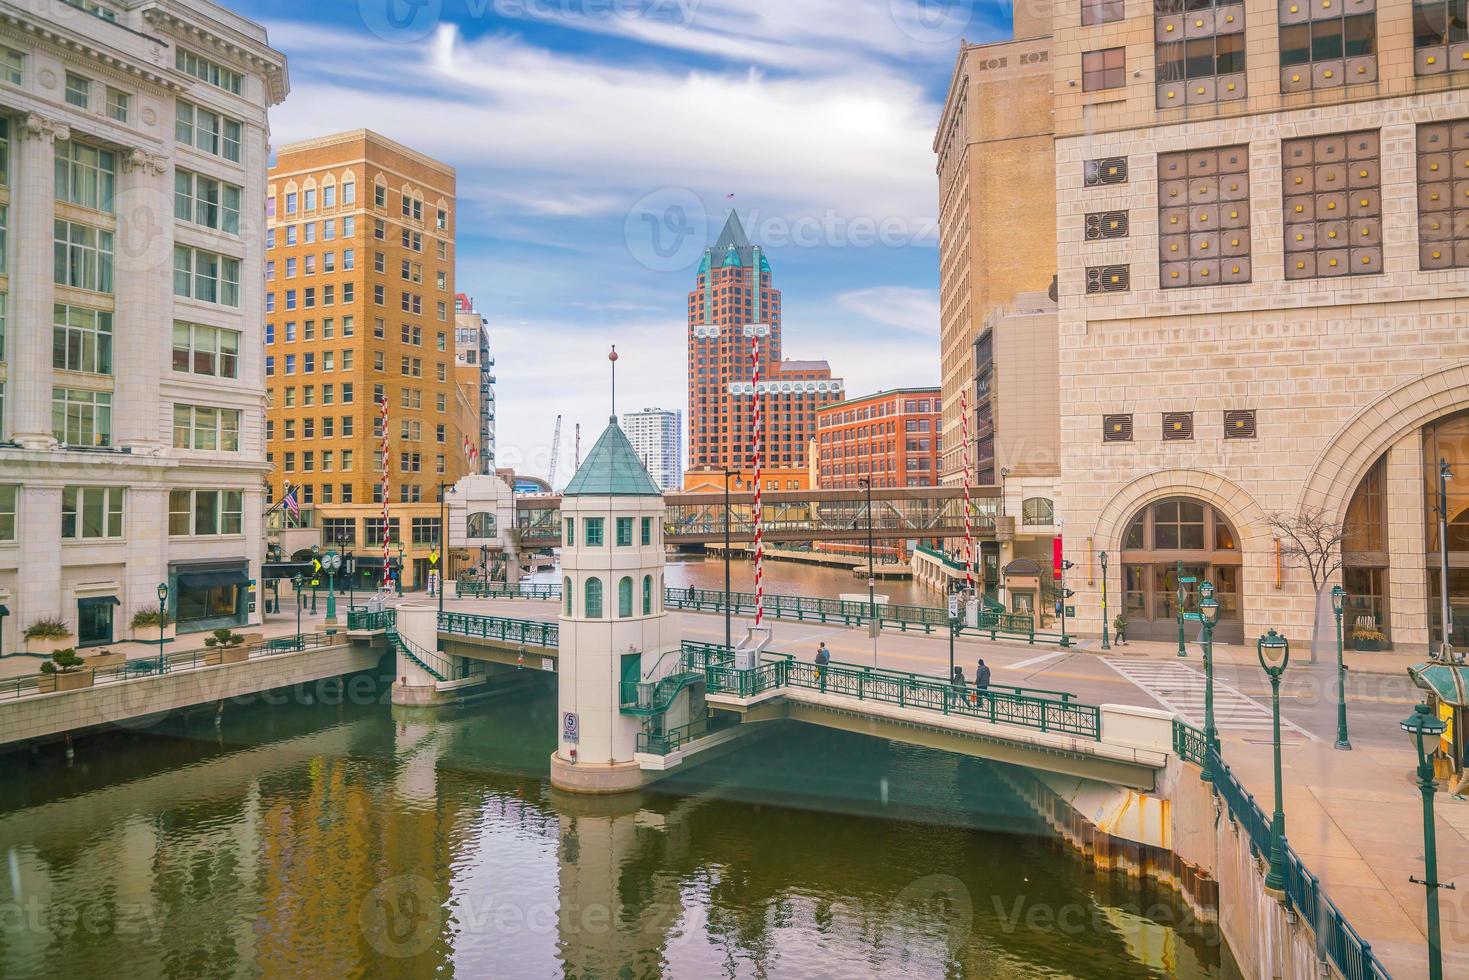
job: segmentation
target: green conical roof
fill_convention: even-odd
[[[609,425],[592,449],[563,492],[563,496],[661,496],[662,492],[650,476],[614,417],[609,420]]]

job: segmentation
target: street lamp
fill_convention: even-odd
[[[4,637],[3,633],[4,625],[4,620],[10,615],[10,611],[6,605],[0,603],[0,659],[4,659],[3,646]]]
[[[1214,714],[1214,683],[1212,663],[1212,635],[1220,615],[1220,604],[1214,596],[1215,589],[1210,581],[1200,584],[1199,612],[1202,625],[1204,654],[1205,688],[1205,757],[1201,777],[1202,781],[1213,782],[1213,762],[1218,749],[1218,740]]]
[[[447,502],[447,493],[454,492],[452,485],[441,480],[438,484],[440,507],[440,521],[438,529],[438,542],[437,546],[438,558],[438,564],[437,573],[438,612],[441,617],[444,612],[445,577],[443,573],[448,564],[448,556],[445,546],[446,542]]]
[[[1184,612],[1187,596],[1183,573],[1183,564],[1180,560],[1177,564],[1177,624],[1178,638],[1177,657],[1186,659],[1187,653],[1185,639]]]
[[[398,554],[398,562],[396,579],[397,591],[400,598],[404,595],[403,582],[404,562],[405,550],[401,538],[395,542]]]
[[[722,470],[724,478],[724,513],[723,517],[724,543],[724,572],[725,584],[723,601],[725,625],[726,654],[732,651],[732,634],[731,603],[732,597],[731,546],[731,518],[730,479],[735,473],[727,467]]]
[[[355,605],[355,575],[356,571],[355,560],[355,555],[353,551],[349,550],[345,554],[345,578],[348,584],[349,594],[349,614]]]
[[[302,588],[305,581],[299,572],[292,579],[296,594],[297,623],[296,638],[296,648],[299,652],[303,647],[302,641],[301,620],[302,609],[301,594]]]
[[[1442,980],[1442,956],[1440,932],[1438,892],[1440,888],[1454,889],[1454,885],[1437,881],[1436,836],[1433,812],[1433,800],[1436,789],[1432,759],[1434,745],[1446,730],[1446,724],[1433,714],[1427,704],[1418,704],[1410,717],[1400,723],[1401,729],[1407,733],[1417,752],[1418,759],[1417,776],[1423,801],[1425,878],[1421,879],[1410,877],[1411,882],[1425,886],[1427,901],[1427,921],[1429,953],[1429,980]]]
[[[323,558],[321,563],[328,576],[328,589],[325,625],[327,634],[334,634],[338,625],[336,606],[335,577],[342,564],[342,557],[337,551],[330,551]]]
[[[877,662],[877,644],[879,628],[876,611],[875,596],[874,541],[872,502],[872,480],[868,478],[860,478],[859,483],[864,490],[866,498],[868,575],[869,605],[869,627],[873,642],[873,663],[875,668]]]
[[[1108,553],[1104,551],[1100,553],[1100,564],[1102,575],[1101,615],[1102,621],[1101,650],[1111,650],[1109,627],[1108,592],[1108,566],[1109,562]]]
[[[482,545],[480,549],[482,560],[482,570],[483,592],[487,597],[489,590],[489,572],[488,557],[489,549],[488,545]]]
[[[1337,733],[1335,748],[1339,750],[1352,750],[1348,735],[1345,693],[1344,634],[1343,624],[1346,598],[1345,589],[1339,584],[1332,588],[1331,598],[1336,624],[1338,683],[1338,702]]]
[[[166,583],[161,583],[156,587],[156,592],[159,602],[159,646],[158,665],[160,673],[167,671],[164,653],[166,619],[167,615],[167,602],[170,590]]]
[[[1257,655],[1262,666],[1270,678],[1272,690],[1273,748],[1275,803],[1271,826],[1270,859],[1269,872],[1265,880],[1266,890],[1283,893],[1285,880],[1285,821],[1283,803],[1279,693],[1280,679],[1289,662],[1289,641],[1272,628],[1268,633],[1260,637],[1257,643]]]
[[[955,638],[963,628],[964,604],[959,590],[950,593],[948,599],[949,629],[950,633],[949,642],[949,670],[948,674],[949,684],[953,682],[955,667]]]
[[[1441,459],[1439,466],[1438,502],[1439,532],[1441,611],[1441,645],[1438,658],[1448,661],[1452,658],[1451,635],[1451,615],[1449,595],[1449,547],[1447,537],[1447,483],[1454,475],[1450,466],[1446,459]]]

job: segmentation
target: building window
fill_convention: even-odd
[[[1103,416],[1103,442],[1131,443],[1133,439],[1133,417],[1128,413]]]
[[[243,126],[241,122],[210,111],[183,100],[176,100],[175,138],[177,142],[236,163],[241,162],[241,147]]]
[[[0,80],[16,86],[23,85],[25,55],[20,52],[7,48],[0,47]]]
[[[1157,72],[1157,107],[1164,108],[1211,103],[1243,98],[1245,93],[1244,7],[1242,3],[1219,0],[1157,0],[1155,29]]]
[[[616,545],[619,547],[629,547],[632,545],[633,531],[633,519],[630,517],[618,517],[616,520]]]
[[[412,544],[417,545],[438,545],[441,540],[439,517],[413,517],[411,525]]]
[[[1252,410],[1232,410],[1224,412],[1224,439],[1256,439],[1257,429],[1256,411]]]
[[[1094,159],[1085,161],[1084,168],[1084,186],[1095,187],[1128,183],[1129,171],[1126,156]]]
[[[232,379],[238,378],[238,367],[240,335],[238,331],[198,324],[175,321],[173,328],[172,369],[177,372]]]
[[[564,522],[563,547],[575,547],[575,520],[572,518],[567,518]]]
[[[1415,72],[1419,75],[1430,75],[1469,69],[1469,18],[1466,18],[1464,0],[1416,0],[1413,4],[1413,24],[1415,55]]]
[[[476,512],[468,516],[467,523],[467,534],[468,538],[482,539],[493,538],[497,535],[495,515],[489,512]]]
[[[240,411],[236,410],[181,404],[175,404],[173,414],[174,448],[190,450],[239,452]]]
[[[200,536],[239,535],[243,533],[243,495],[242,491],[212,490],[171,490],[169,501],[169,536]]]
[[[174,292],[176,296],[232,307],[240,306],[240,263],[238,259],[178,244],[174,250]],[[287,309],[294,308],[292,291],[287,292]]]
[[[54,282],[59,285],[103,293],[112,293],[113,255],[113,233],[72,222],[56,220],[54,224]]]
[[[131,98],[129,94],[116,89],[107,88],[107,115],[114,120],[126,124],[129,119]]]
[[[590,619],[597,619],[602,617],[603,592],[601,580],[594,577],[587,580],[584,587],[584,617]]]
[[[1125,83],[1125,48],[1117,47],[1082,53],[1082,86],[1084,91],[1095,91],[1122,87]]]
[[[1124,210],[1089,213],[1085,216],[1085,240],[1090,241],[1124,238],[1129,236],[1129,212]]]
[[[112,401],[112,393],[59,387],[53,389],[53,410],[52,414],[53,436],[57,441],[69,446],[102,448],[110,446]]]
[[[1420,243],[1420,267],[1425,270],[1469,267],[1469,187],[1456,170],[1469,172],[1464,157],[1469,150],[1469,119],[1420,125],[1417,134],[1418,203]]]
[[[55,303],[53,307],[53,368],[76,372],[107,375],[112,374],[112,313]]]
[[[19,487],[15,485],[0,485],[0,541],[15,541],[17,537],[17,522]]]
[[[1124,0],[1081,0],[1081,25],[1090,26],[1119,21],[1125,18]]]
[[[1279,0],[1281,90],[1285,93],[1375,81],[1377,77],[1375,42],[1375,0],[1358,0],[1333,6],[1320,0],[1315,4],[1298,0]]]
[[[584,547],[601,547],[604,543],[604,518],[584,518]]]
[[[238,234],[242,191],[240,187],[178,169],[175,178],[175,215],[178,219],[231,234]]]
[[[1282,148],[1284,241],[1286,253],[1285,278],[1296,279],[1382,273],[1383,269],[1381,206],[1378,133],[1370,132],[1284,141]]]
[[[122,538],[124,529],[123,513],[125,492],[124,487],[71,487],[63,487],[62,502],[62,539],[89,539]]]
[[[1030,526],[1047,527],[1054,526],[1054,506],[1053,501],[1047,498],[1028,498],[1022,502],[1022,521],[1024,526]]]
[[[56,200],[111,214],[114,210],[114,200],[116,185],[116,158],[113,152],[96,148],[75,140],[56,143],[54,160]]]
[[[1160,285],[1164,289],[1249,282],[1251,277],[1250,254],[1250,202],[1247,146],[1214,148],[1159,155],[1160,261]]]
[[[90,109],[91,89],[91,80],[69,72],[65,76],[65,101],[72,106],[84,109]]]
[[[1164,441],[1188,441],[1193,439],[1194,425],[1192,413],[1165,413],[1162,417],[1162,437]]]
[[[645,547],[650,546],[652,542],[653,519],[648,517],[641,518],[641,545]]]
[[[176,65],[177,69],[196,78],[236,95],[242,95],[243,78],[241,74],[181,47],[176,49]]]
[[[618,615],[622,618],[632,617],[633,613],[633,581],[631,577],[624,577],[619,580],[618,589]]]

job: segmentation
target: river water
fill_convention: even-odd
[[[765,591],[776,594],[815,596],[833,598],[841,594],[867,595],[866,575],[857,575],[851,570],[783,561],[768,560],[764,564]],[[669,587],[693,587],[720,590],[724,589],[724,565],[722,559],[690,555],[670,555],[666,568],[665,579]],[[888,595],[890,603],[941,606],[944,597],[918,585],[910,579],[880,579],[876,587],[877,595]],[[733,561],[730,566],[733,591],[754,591],[754,567],[752,561]]]
[[[394,709],[364,685],[351,700],[332,697],[332,684],[297,691],[280,706],[229,707],[218,728],[206,718],[80,740],[70,765],[58,749],[0,761],[0,977],[548,978],[737,977],[1208,978],[1234,975],[1213,929],[1197,922],[1170,892],[1086,867],[1033,818],[987,764],[836,732],[789,727],[632,797],[593,799],[555,794],[546,781],[556,716],[554,692],[540,675],[526,675],[532,685],[516,697],[438,710]]]

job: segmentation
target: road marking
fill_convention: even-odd
[[[1202,728],[1205,704],[1205,678],[1202,672],[1185,665],[1172,662],[1125,660],[1102,658],[1104,663],[1167,709],[1172,711],[1189,724]],[[1216,678],[1214,684],[1215,723],[1222,733],[1254,734],[1273,733],[1273,721],[1270,709]],[[1321,740],[1282,716],[1281,726],[1312,741]]]
[[[1002,669],[1010,669],[1015,670],[1028,668],[1054,659],[1070,655],[1071,651],[1060,651],[1052,653],[1046,654],[1028,659],[1023,661],[1011,664],[997,664],[996,666]]]

